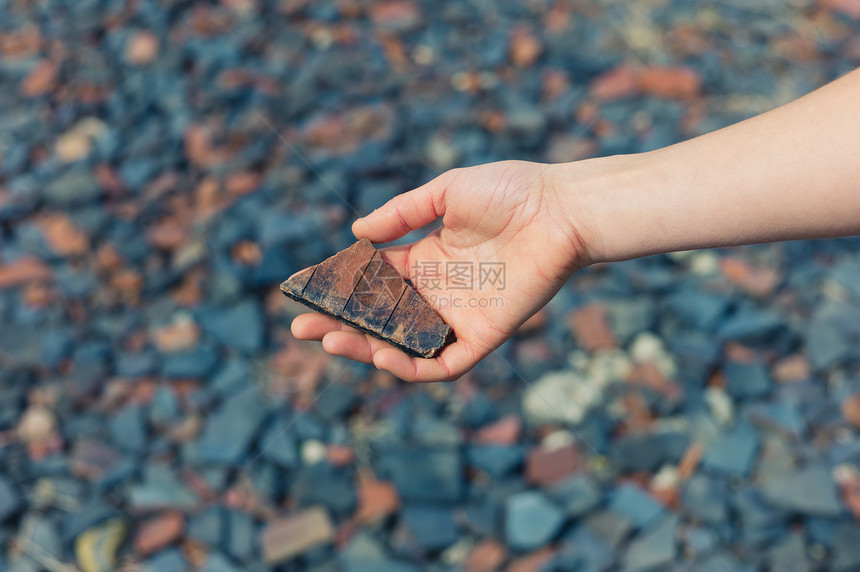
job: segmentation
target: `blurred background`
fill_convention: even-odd
[[[505,159],[558,162],[655,149],[739,121],[806,93],[860,64],[859,0],[523,0],[392,0],[0,1],[0,571],[267,570],[314,572],[696,570],[860,570],[860,393],[860,243],[856,239],[790,243],[659,256],[582,271],[506,345],[455,384],[408,385],[368,366],[325,355],[317,344],[294,341],[288,324],[303,309],[277,291],[280,280],[352,243],[350,221],[449,168]]]

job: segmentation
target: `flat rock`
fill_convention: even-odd
[[[261,544],[265,561],[270,564],[278,564],[317,547],[332,541],[334,537],[334,528],[325,509],[318,507],[313,507],[283,518],[272,521],[262,530]]]
[[[395,485],[401,497],[406,500],[433,502],[456,502],[461,498],[465,488],[463,470],[463,462],[461,454],[455,450],[424,448],[405,448],[386,453],[382,458],[382,463]]]
[[[663,506],[651,496],[636,485],[624,484],[615,489],[609,500],[609,508],[617,513],[628,517],[637,528],[645,528],[657,520],[664,514],[665,510]]]
[[[517,550],[528,551],[536,549],[553,539],[561,526],[565,518],[564,512],[546,496],[536,491],[526,491],[512,496],[507,500],[505,518],[505,536],[509,545]]]
[[[670,564],[676,559],[678,552],[676,534],[679,518],[675,515],[669,515],[640,536],[632,541],[623,558],[624,570],[641,571],[650,570]]]
[[[684,486],[682,496],[684,511],[698,521],[716,524],[725,522],[727,515],[727,490],[724,481],[715,479],[704,475],[694,475]]]
[[[408,530],[412,533],[415,539],[425,550],[434,551],[446,548],[458,540],[459,534],[454,518],[452,510],[444,507],[419,505],[417,506],[405,506],[402,512],[402,517]]]
[[[143,556],[147,556],[157,552],[179,539],[185,529],[185,520],[181,513],[174,511],[170,511],[142,523],[137,529],[134,540],[134,548],[136,553]]]
[[[435,356],[450,337],[451,330],[411,285],[407,284],[395,269],[382,259],[369,240],[363,239],[348,248],[316,265],[300,271],[280,285],[284,294],[320,312],[331,316],[359,330],[390,343],[412,356],[430,358]]]
[[[230,398],[217,410],[211,415],[199,439],[193,443],[193,456],[195,460],[204,463],[233,465],[239,462],[248,449],[261,423],[265,410],[262,404],[262,398],[254,387],[248,387],[240,393]]]
[[[751,425],[745,422],[740,422],[730,431],[721,435],[708,444],[702,463],[703,468],[713,473],[728,476],[746,476],[750,471],[759,447],[759,439],[755,430]]]
[[[204,329],[226,346],[238,350],[248,352],[256,352],[262,348],[264,340],[264,319],[262,311],[258,303],[250,299],[246,299],[228,308],[209,307],[201,311],[198,317]]]
[[[569,517],[578,517],[584,515],[599,504],[602,498],[602,493],[596,482],[589,475],[577,475],[556,484],[547,491],[548,496],[557,502],[564,509]]]
[[[773,384],[766,367],[761,362],[745,363],[731,361],[726,364],[724,372],[727,379],[727,391],[736,399],[750,399],[762,397],[770,391]]]
[[[840,515],[844,510],[829,470],[824,465],[814,464],[803,468],[793,473],[789,473],[773,475],[762,483],[762,492],[765,500],[777,507],[786,510],[805,514],[835,517]]]
[[[576,472],[583,469],[582,455],[576,445],[570,444],[551,450],[541,447],[536,448],[529,452],[525,468],[526,478],[530,483],[540,486],[550,486],[558,483],[569,477]]]

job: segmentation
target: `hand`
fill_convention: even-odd
[[[329,317],[314,313],[299,315],[292,324],[292,332],[299,339],[321,340],[325,351],[375,365],[406,381],[450,381],[458,378],[512,336],[521,325],[552,298],[572,272],[591,262],[581,226],[570,217],[570,197],[561,197],[561,173],[552,165],[515,161],[508,161],[449,171],[417,189],[396,197],[352,225],[355,236],[377,243],[392,241],[443,216],[442,227],[413,244],[382,249],[382,256],[404,276],[412,276],[412,283],[452,328],[457,339],[432,359],[414,358],[380,340],[357,331]],[[446,289],[444,277],[447,262],[464,264],[474,270],[474,279],[467,289]],[[479,284],[478,269],[481,262],[503,263],[506,284]],[[429,263],[442,270],[442,284],[432,290],[414,271]]]

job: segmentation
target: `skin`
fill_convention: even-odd
[[[441,217],[442,227],[411,245],[383,249],[383,256],[404,275],[411,275],[416,261],[457,262],[504,262],[507,268],[505,289],[480,288],[438,293],[447,304],[433,304],[459,338],[433,359],[412,358],[387,344],[316,313],[299,315],[292,323],[292,332],[298,339],[321,340],[325,351],[377,366],[408,382],[451,381],[461,376],[508,339],[560,289],[573,272],[592,263],[618,261],[657,253],[785,240],[846,236],[860,233],[860,69],[800,99],[743,122],[657,151],[552,165],[517,161],[508,161],[449,171],[419,188],[397,197],[353,224],[354,235],[376,243],[394,240]],[[413,278],[420,292],[432,301],[436,299]],[[490,297],[503,302],[488,307]]]

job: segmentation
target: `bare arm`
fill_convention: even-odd
[[[595,166],[573,163],[560,166],[563,180],[574,181],[580,168],[595,169],[599,179],[590,184],[572,183],[571,191],[587,190],[586,208],[582,206],[582,197],[571,198],[568,203],[574,219],[585,213],[593,238],[589,247],[593,260],[620,260],[660,252],[794,239],[843,236],[860,233],[860,69],[800,99],[749,120],[664,149],[645,154],[595,160]]]

